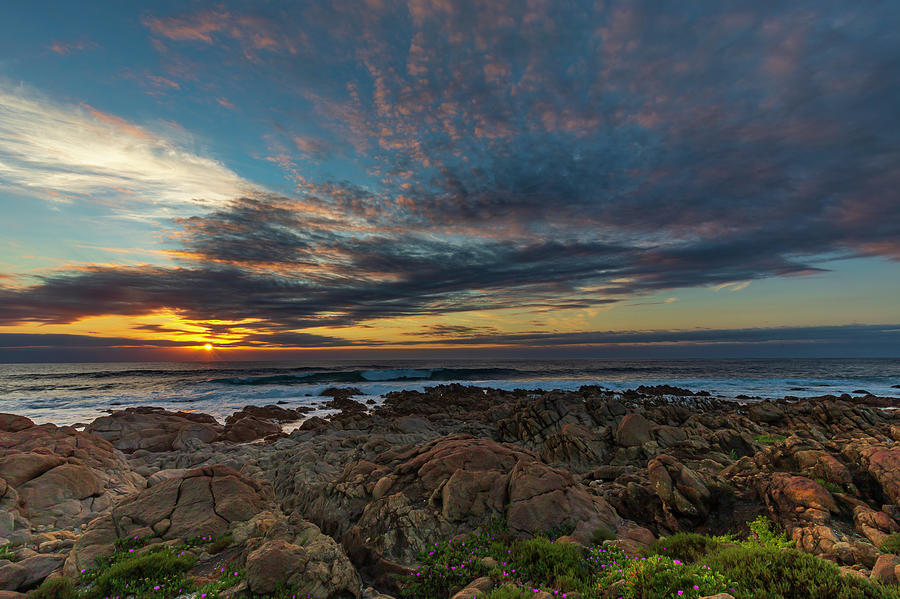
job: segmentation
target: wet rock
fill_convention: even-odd
[[[350,397],[354,395],[363,395],[363,393],[360,389],[353,387],[328,387],[319,393],[320,396],[327,396],[336,399]]]

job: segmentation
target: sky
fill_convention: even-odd
[[[0,5],[0,361],[472,356],[900,356],[900,4],[892,1],[563,1],[333,0],[325,2],[5,2]]]

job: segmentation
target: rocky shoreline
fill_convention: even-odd
[[[203,414],[136,408],[113,412],[79,429],[35,424],[20,415],[0,414],[0,599],[17,599],[46,580],[79,578],[111,555],[174,546],[190,561],[187,579],[216,586],[222,597],[275,596],[284,591],[320,599],[403,596],[403,580],[436,542],[483,532],[488,523],[501,521],[513,538],[549,535],[575,545],[602,545],[636,555],[660,538],[687,531],[715,535],[746,532],[746,523],[765,515],[801,550],[840,565],[847,576],[897,585],[900,558],[884,548],[900,527],[900,399],[846,396],[745,403],[726,401],[675,387],[642,387],[622,394],[591,385],[575,391],[507,391],[443,384],[421,392],[394,392],[376,407],[353,401],[352,390],[333,390],[330,408],[342,410],[326,419],[281,406],[247,407],[221,423]],[[446,594],[460,599],[483,596],[501,582],[485,575]],[[303,422],[287,435],[284,424]]]

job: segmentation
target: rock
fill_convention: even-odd
[[[58,554],[41,554],[25,558],[20,561],[0,566],[0,589],[13,591],[28,590],[38,585],[53,572],[60,569],[65,561],[65,556]]]
[[[435,432],[429,421],[423,418],[415,416],[404,416],[394,420],[392,424],[394,428],[398,432],[406,434],[429,434]]]
[[[782,408],[776,404],[770,401],[763,401],[751,405],[749,409],[749,418],[755,422],[770,424],[780,422],[784,417],[784,412]]]
[[[34,422],[25,417],[12,414],[0,414],[0,431],[7,432],[17,432],[34,427]]]
[[[184,468],[178,468],[174,469],[166,469],[160,470],[150,475],[147,479],[147,485],[148,487],[173,479],[179,479],[183,477],[186,471]]]
[[[7,427],[15,430],[0,430],[0,506],[15,509],[34,524],[43,526],[70,527],[86,523],[101,514],[106,513],[117,499],[133,493],[145,485],[144,479],[133,471],[121,453],[105,440],[69,427],[57,427],[51,424],[27,426],[28,419],[6,418]],[[10,522],[8,516],[0,520],[0,528],[8,530]]]
[[[129,453],[142,449],[152,452],[160,452],[191,449],[216,440],[224,430],[210,415],[185,412],[170,412],[160,408],[146,407],[137,407],[113,412],[108,416],[98,418],[85,428],[85,432],[91,433],[109,441],[119,450]]]
[[[264,508],[269,494],[254,480],[244,477],[230,467],[216,465],[187,470],[181,478],[172,478],[153,485],[116,505],[110,514],[93,521],[70,553],[71,568],[67,563],[67,570],[89,567],[93,562],[93,558],[111,553],[117,538],[156,536],[163,540],[186,540],[194,537],[222,535],[235,523],[249,520]]]
[[[859,456],[861,461],[868,471],[881,486],[885,494],[895,504],[900,503],[900,448],[888,448],[877,446],[864,449]]]
[[[254,594],[273,594],[280,586],[296,590],[298,596],[306,596],[315,599],[356,599],[360,597],[358,575],[342,550],[330,537],[321,534],[315,526],[309,525],[302,546],[283,540],[273,540],[267,542],[247,556],[246,565],[248,587]]]
[[[355,526],[343,537],[352,556],[357,554],[360,562],[398,561],[407,564],[414,563],[416,554],[424,549],[437,538],[445,538],[467,531],[495,516],[504,517],[513,533],[524,535],[547,531],[570,523],[575,525],[573,536],[586,544],[594,530],[602,525],[614,531],[622,520],[605,501],[589,494],[569,472],[548,467],[533,454],[516,446],[462,435],[442,438],[414,449],[402,459],[384,469],[377,485],[382,496],[365,504]],[[380,482],[389,475],[391,483]]]
[[[594,429],[579,423],[567,423],[556,433],[548,435],[544,441],[544,445],[541,455],[542,459],[549,464],[562,466],[574,472],[581,472],[592,469],[606,461],[606,451],[602,438]]]
[[[636,413],[630,413],[625,415],[616,430],[615,435],[616,442],[620,445],[625,447],[640,446],[651,440],[651,423],[641,415]]]
[[[823,556],[830,555],[835,545],[839,542],[833,530],[826,526],[822,525],[805,526],[792,528],[791,536],[799,550],[819,556]]]
[[[708,505],[711,500],[711,494],[702,480],[694,471],[688,468],[670,456],[663,454],[651,460],[648,464],[649,479],[653,489],[662,502],[664,508],[678,515],[692,517],[702,517],[708,513]]]
[[[63,457],[53,454],[35,452],[9,453],[0,458],[0,475],[10,486],[17,487],[66,462]]]
[[[864,505],[859,505],[853,509],[853,518],[855,529],[872,542],[877,547],[879,547],[887,535],[900,531],[900,527],[894,519],[882,511],[877,511]]]
[[[884,554],[879,556],[870,574],[870,579],[888,585],[897,585],[898,580],[895,574],[895,569],[900,563],[900,557],[892,554]]]
[[[680,428],[672,426],[664,425],[656,428],[654,434],[660,446],[666,448],[671,448],[686,440],[688,436],[686,432]]]
[[[803,473],[812,478],[819,478],[836,484],[842,487],[849,487],[852,483],[852,476],[848,468],[833,456],[821,450],[796,451],[795,458],[799,468]]]
[[[831,519],[831,513],[839,512],[837,506],[830,492],[816,482],[804,477],[794,476],[784,473],[774,473],[768,481],[763,482],[763,490],[761,494],[773,515],[781,522],[792,523],[799,521],[814,524],[825,524]]]
[[[346,398],[356,395],[362,395],[363,393],[360,389],[353,387],[348,387],[344,388],[338,387],[330,387],[321,391],[318,395],[323,396],[329,396],[335,399]]]
[[[494,581],[488,576],[484,576],[476,579],[469,583],[464,589],[453,595],[453,599],[473,599],[486,597],[489,592],[494,588]]]
[[[329,409],[338,410],[345,414],[357,414],[365,412],[367,409],[365,404],[353,400],[346,396],[340,395],[341,396],[336,396],[330,401],[325,404],[325,408]]]
[[[221,437],[222,440],[241,443],[259,439],[282,432],[280,426],[270,420],[266,420],[253,416],[245,416],[226,425]]]
[[[634,390],[640,395],[659,396],[665,396],[690,397],[698,395],[709,395],[708,392],[701,391],[696,393],[688,389],[664,384],[666,385],[659,385],[649,386],[641,385]]]
[[[300,408],[296,409],[282,408],[277,405],[255,406],[249,405],[236,412],[226,418],[225,422],[226,426],[247,417],[252,417],[264,420],[268,420],[281,423],[287,423],[296,421],[302,418],[307,408]]]

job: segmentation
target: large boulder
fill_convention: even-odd
[[[212,416],[196,413],[167,411],[161,408],[147,407],[137,407],[112,412],[109,416],[101,417],[95,420],[85,428],[85,432],[91,433],[109,441],[119,450],[130,453],[140,449],[152,452],[158,452],[193,449],[218,439],[224,429]]]
[[[122,454],[108,442],[91,434],[78,431],[71,427],[58,427],[52,424],[36,425],[26,418],[4,415],[0,423],[0,443],[0,504],[7,510],[15,510],[35,524],[62,528],[83,524],[108,511],[117,500],[134,493],[145,486],[145,480],[133,471]]]
[[[305,522],[293,539],[280,539],[268,540],[247,555],[246,562],[247,581],[250,591],[258,595],[274,594],[279,588],[288,588],[298,596],[316,599],[358,599],[360,586],[359,577],[343,550],[332,538],[322,534],[316,526]]]
[[[795,476],[785,473],[778,472],[772,474],[770,478],[762,483],[761,495],[768,507],[772,516],[789,527],[799,524],[804,525],[819,525],[826,524],[830,521],[832,513],[837,513],[838,509],[834,499],[830,492],[817,482],[801,476]]]
[[[96,557],[112,553],[116,539],[138,537],[156,537],[163,540],[186,539],[224,534],[235,523],[249,520],[264,508],[270,495],[259,483],[240,474],[230,467],[216,465],[187,470],[181,478],[174,478],[162,481],[121,502],[107,515],[93,521],[70,553],[70,563],[66,568],[72,570],[90,566]]]

